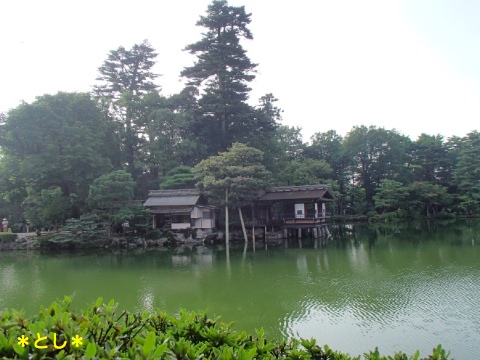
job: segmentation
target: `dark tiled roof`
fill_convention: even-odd
[[[259,196],[258,201],[268,201],[272,202],[277,201],[295,201],[299,200],[303,201],[307,200],[314,201],[332,201],[333,197],[330,192],[327,185],[309,185],[307,186],[298,186],[276,187],[266,191],[263,195]]]
[[[199,190],[195,189],[170,189],[168,190],[150,190],[149,192],[149,196],[160,196],[164,197],[169,196],[177,196],[196,195],[200,195],[200,194]]]
[[[190,215],[191,211],[192,211],[192,207],[171,207],[165,206],[167,207],[155,208],[150,210],[151,213],[162,214],[186,214]]]
[[[188,206],[192,206],[192,207],[198,203],[200,198],[200,192],[195,189],[177,189],[173,190],[151,190],[149,193],[149,197],[143,206],[152,207],[162,207],[181,206],[185,207]]]

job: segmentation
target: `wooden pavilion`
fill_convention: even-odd
[[[173,190],[151,190],[149,193],[149,198],[145,201],[144,206],[150,210],[153,220],[153,228],[160,228],[164,226],[168,226],[173,230],[179,230],[189,228],[208,230],[215,228],[216,216],[215,207],[208,205],[205,197],[196,189],[177,189]]]
[[[265,226],[266,229],[271,228],[273,232],[276,229],[283,229],[287,237],[290,230],[297,229],[300,235],[302,229],[308,229],[313,230],[314,234],[323,234],[327,232],[326,223],[327,217],[326,204],[335,200],[329,189],[329,185],[319,185],[292,186],[280,187],[276,187],[263,192],[257,199],[253,208],[252,217],[254,226]]]

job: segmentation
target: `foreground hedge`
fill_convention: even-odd
[[[315,340],[295,340],[278,342],[267,340],[261,330],[252,335],[232,330],[231,325],[207,317],[205,313],[196,313],[183,311],[174,317],[159,311],[151,313],[134,314],[126,312],[116,313],[116,306],[113,301],[104,305],[101,298],[93,305],[80,312],[70,309],[71,301],[66,297],[62,302],[55,302],[50,306],[41,310],[37,315],[27,318],[20,312],[14,310],[5,312],[0,315],[0,359],[197,359],[236,359],[240,360],[257,359],[316,359],[341,360],[362,359],[333,351],[327,346],[321,347],[315,344]],[[444,360],[449,357],[439,345],[428,358],[420,358],[418,352],[410,357],[400,352],[392,356],[381,356],[377,350],[363,354],[365,360],[393,359],[397,360],[424,359]]]

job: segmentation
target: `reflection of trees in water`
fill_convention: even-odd
[[[330,226],[330,230],[333,236],[335,246],[343,248],[347,246],[356,246],[361,241],[367,241],[370,248],[377,246],[381,246],[388,242],[396,241],[418,245],[428,242],[436,241],[459,246],[465,244],[471,244],[480,243],[480,222],[473,220],[461,220],[450,219],[436,221],[428,220],[405,222],[376,223],[372,224],[363,223],[349,224],[335,224]]]

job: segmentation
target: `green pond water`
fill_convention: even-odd
[[[198,246],[173,250],[120,251],[116,250],[76,253],[0,252],[0,311],[9,308],[24,309],[29,315],[65,295],[74,295],[74,307],[82,308],[100,296],[106,301],[113,299],[119,303],[119,309],[138,310],[162,309],[173,313],[182,308],[190,310],[206,309],[211,316],[221,315],[223,321],[235,323],[235,329],[251,332],[263,326],[268,336],[279,339],[291,336],[317,339],[320,343],[353,355],[359,355],[378,346],[381,353],[392,354],[399,349],[411,354],[418,348],[424,357],[440,342],[455,359],[480,359],[480,222],[465,222],[400,224],[386,226],[350,225],[329,227],[334,237],[326,244],[308,239],[287,241],[277,246],[258,244],[254,252],[250,243],[245,250],[243,243],[227,248]]]

